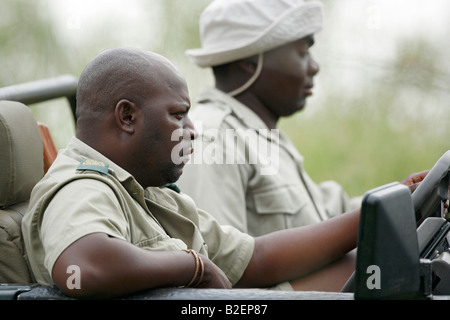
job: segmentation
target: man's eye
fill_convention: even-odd
[[[308,57],[310,53],[309,51],[299,51],[299,55],[302,57]]]
[[[180,112],[174,113],[174,116],[178,118],[182,118],[187,112],[186,111],[182,111]]]

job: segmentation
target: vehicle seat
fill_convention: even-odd
[[[11,101],[0,101],[0,144],[1,148],[0,155],[0,283],[12,283],[25,284],[34,282],[29,266],[23,242],[21,230],[21,220],[27,209],[32,188],[44,175],[43,144],[38,124],[29,108],[22,103]]]

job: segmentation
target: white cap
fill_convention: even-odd
[[[204,10],[200,18],[200,35],[202,48],[186,50],[186,53],[194,63],[201,67],[214,66],[238,60],[258,54],[313,34],[320,30],[322,25],[322,6],[320,2],[314,1],[292,0],[215,0]]]

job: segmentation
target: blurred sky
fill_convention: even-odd
[[[382,71],[385,64],[395,58],[399,44],[403,41],[419,41],[423,39],[436,47],[434,51],[436,59],[440,60],[444,69],[448,72],[450,68],[448,55],[450,44],[447,40],[450,35],[450,1],[446,0],[337,0],[326,2],[323,31],[317,34],[317,46],[321,48],[319,58],[332,59],[335,63],[329,65],[330,68],[352,68],[352,72],[346,72],[358,78],[357,82],[368,77],[363,68]],[[339,65],[340,60],[349,64],[343,66]]]
[[[394,58],[399,39],[417,39],[424,38],[438,46],[435,59],[440,59],[445,70],[449,70],[449,61],[448,54],[450,47],[448,40],[450,33],[450,0],[333,0],[324,2],[324,29],[316,35],[317,40],[315,51],[318,60],[327,67],[321,70],[332,78],[344,68],[345,73],[341,73],[338,77],[352,82],[355,86],[347,85],[342,89],[346,91],[357,90],[357,84],[368,79],[366,71],[377,73],[383,70],[384,62]],[[165,40],[158,37],[164,22],[170,25],[183,24],[182,17],[199,16],[201,10],[209,1],[196,1],[201,5],[191,8],[195,0],[187,0],[178,9],[186,14],[174,15],[174,21],[161,21],[160,1],[154,0],[47,0],[56,23],[58,32],[76,47],[82,47],[92,43],[92,38],[98,36],[98,31],[106,27],[116,46],[133,46],[151,48],[157,43]],[[180,57],[179,64],[190,64],[186,57]],[[181,52],[189,48],[179,48]],[[335,86],[346,82],[340,81]],[[102,38],[96,40],[101,43]]]
[[[84,45],[89,38],[95,36],[97,29],[104,28],[106,24],[111,36],[118,41],[117,45],[131,45],[142,44],[142,39],[147,35],[141,32],[143,26],[147,24],[146,21],[154,21],[158,19],[158,8],[159,2],[155,1],[154,11],[144,10],[144,2],[140,0],[48,0],[51,9],[52,19],[55,19],[58,31],[65,36],[67,41],[74,42],[80,45]],[[160,24],[159,20],[156,24]]]
[[[197,22],[201,11],[210,1],[205,0],[70,0],[46,0],[56,27],[56,32],[60,35],[75,48],[84,48],[95,45],[98,52],[113,46],[117,47],[122,46],[136,47],[156,51],[166,56],[178,66],[187,79],[191,92],[191,96],[195,97],[200,87],[211,82],[212,77],[209,70],[198,68],[189,62],[184,53],[187,48],[180,47],[174,50],[178,37],[177,30],[182,29],[185,24]],[[173,5],[178,5],[168,21],[164,21],[165,16],[160,4],[164,1]],[[167,28],[174,28],[170,39],[165,38]],[[198,29],[193,36],[198,38]],[[82,54],[88,51],[81,49]],[[101,37],[106,33],[108,37]],[[94,55],[99,52],[89,53]]]

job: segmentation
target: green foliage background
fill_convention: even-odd
[[[450,31],[449,13],[445,20],[441,14],[437,19],[443,20],[439,33],[427,31],[426,24],[436,22],[432,19],[420,24],[424,32],[410,31],[394,38],[396,16],[387,14],[386,7],[403,2],[402,14],[413,19],[418,19],[407,10],[419,1],[353,0],[324,0],[325,17],[323,30],[317,35],[313,53],[322,68],[316,79],[313,97],[309,99],[305,110],[280,122],[280,127],[294,142],[305,158],[305,167],[315,181],[333,179],[342,184],[350,195],[359,195],[371,188],[405,178],[408,174],[430,168],[439,157],[450,148],[450,85],[450,69],[448,35]],[[198,92],[202,86],[213,84],[210,70],[194,67],[183,53],[185,49],[199,47],[198,19],[202,10],[210,0],[128,0],[124,1],[84,0],[0,0],[0,87],[67,74],[79,76],[85,65],[99,52],[110,47],[125,46],[139,47],[159,52],[172,60],[186,77],[190,89],[193,107]],[[68,107],[62,99],[30,106],[37,119],[48,124],[58,147],[62,148],[75,132]],[[433,5],[443,5],[443,1],[432,0]]]

